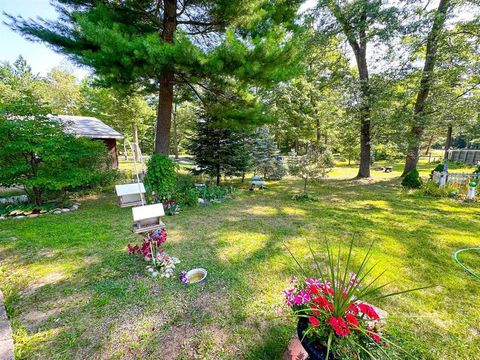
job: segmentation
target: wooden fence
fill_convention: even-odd
[[[464,149],[460,149],[456,150],[448,150],[448,160],[453,161],[462,161],[471,165],[475,166],[480,163],[480,150]]]

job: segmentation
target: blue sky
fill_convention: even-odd
[[[66,65],[73,70],[75,75],[80,78],[86,75],[87,71],[72,64],[62,55],[55,52],[42,43],[36,43],[26,40],[20,35],[14,32],[7,26],[3,23],[6,19],[3,12],[13,15],[21,15],[25,18],[33,18],[42,17],[48,19],[53,19],[57,17],[56,11],[50,4],[49,0],[0,0],[0,62],[6,61],[11,62],[15,61],[20,54],[24,57],[32,68],[33,72],[45,75],[52,67],[60,65]]]

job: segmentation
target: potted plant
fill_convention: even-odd
[[[283,291],[286,303],[291,309],[298,320],[297,329],[298,336],[310,359],[315,360],[338,359],[372,359],[385,356],[389,359],[385,345],[401,349],[385,337],[383,327],[384,323],[380,317],[377,310],[370,303],[376,299],[382,298],[419,289],[409,290],[380,296],[378,291],[386,285],[375,285],[379,277],[372,281],[366,281],[366,277],[374,268],[368,266],[371,247],[354,273],[350,271],[352,260],[352,240],[346,260],[343,265],[339,258],[335,260],[327,245],[327,265],[324,272],[311,251],[318,272],[317,276],[309,276],[294,256],[294,259],[304,274],[301,280],[294,276],[290,283],[290,287]]]

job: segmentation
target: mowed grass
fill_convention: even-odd
[[[285,249],[284,242],[308,269],[313,265],[305,243],[310,242],[320,257],[325,253],[327,239],[333,247],[345,250],[355,233],[354,251],[361,257],[374,240],[373,257],[379,264],[374,276],[387,269],[384,281],[391,281],[383,293],[431,285],[429,289],[384,299],[377,304],[389,313],[388,326],[390,336],[417,359],[477,359],[480,352],[480,309],[478,305],[480,282],[465,273],[452,259],[452,252],[463,247],[480,246],[480,205],[464,203],[450,199],[429,198],[401,189],[398,178],[401,165],[396,163],[392,174],[373,171],[374,181],[350,180],[357,173],[354,167],[343,166],[336,168],[329,180],[311,187],[311,191],[320,201],[308,203],[291,201],[291,196],[300,191],[301,183],[293,178],[269,183],[267,191],[244,191],[239,197],[220,205],[187,209],[177,216],[165,218],[169,238],[165,246],[169,253],[182,259],[177,271],[204,266],[210,273],[204,284],[186,286],[176,279],[151,279],[144,271],[145,261],[128,255],[126,245],[141,239],[131,232],[131,209],[119,209],[113,195],[105,194],[84,198],[79,212],[0,222],[0,288],[4,292],[8,314],[13,327],[16,357],[23,359],[280,359],[291,337],[295,336],[295,320],[282,316],[288,314],[281,292],[287,286],[291,276],[299,271]],[[470,267],[480,272],[480,253],[468,253],[464,257]],[[425,175],[432,166],[423,164],[421,173]]]

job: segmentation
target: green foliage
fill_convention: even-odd
[[[251,151],[253,159],[254,172],[262,174],[265,179],[272,180],[280,180],[284,175],[285,177],[287,171],[281,159],[279,151],[273,137],[266,126],[257,130],[254,135],[255,139]]]
[[[171,200],[176,188],[177,180],[177,176],[176,172],[177,168],[177,164],[166,156],[158,154],[153,154],[147,165],[147,173],[145,183],[149,191],[153,192],[159,201]]]
[[[227,128],[220,125],[221,119],[217,119],[216,116],[203,112],[200,119],[197,124],[196,134],[190,140],[189,149],[194,158],[197,165],[196,173],[205,173],[216,178],[217,185],[219,185],[221,176],[231,176],[242,175],[249,169],[251,162],[251,155],[247,146],[247,134],[243,129]]]
[[[13,69],[7,69],[6,75],[2,80],[3,85],[11,90],[9,94],[1,99],[0,108],[0,137],[2,141],[0,148],[0,185],[8,187],[18,185],[22,186],[36,205],[40,205],[47,197],[57,198],[65,195],[67,191],[75,191],[104,184],[113,174],[108,168],[107,152],[103,143],[84,138],[78,138],[72,135],[67,135],[61,125],[46,116],[50,109],[39,96],[38,84],[21,62],[17,62]],[[24,86],[16,87],[20,82]]]
[[[437,164],[435,168],[431,171],[431,175],[432,174],[435,172],[443,172],[445,167],[444,163],[441,163]]]
[[[326,177],[333,167],[333,157],[327,149],[323,148],[312,148],[309,149],[305,155],[297,155],[294,151],[289,155],[288,166],[289,173],[294,176],[301,178],[304,182],[304,186],[303,190],[306,195],[307,191],[307,187],[308,181],[315,181]]]
[[[480,174],[480,165],[478,166],[477,167],[473,172],[475,174]]]
[[[405,188],[420,188],[422,184],[422,180],[416,168],[410,171],[404,178],[401,183]]]
[[[34,119],[10,119],[4,116],[0,120],[0,137],[5,140],[0,147],[0,185],[9,187],[16,185],[22,185],[36,205],[40,205],[45,197],[57,198],[67,191],[74,191],[103,184],[111,175],[107,165],[106,150],[102,143],[83,138],[66,135],[58,124],[46,118],[37,115]]]
[[[390,161],[402,158],[404,155],[398,150],[394,144],[380,144],[373,147],[373,155],[374,161]]]
[[[439,185],[432,181],[429,181],[421,186],[421,191],[423,195],[434,197],[454,197],[459,194],[461,190],[458,185],[448,184],[443,187],[439,187]]]

